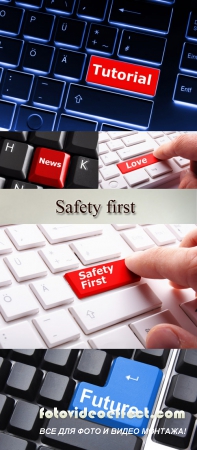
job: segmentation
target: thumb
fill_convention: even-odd
[[[158,325],[152,328],[148,334],[146,340],[146,347],[149,348],[176,348],[180,349],[193,348],[197,348],[197,337],[193,335],[185,330],[177,326],[173,325],[165,324],[161,324],[163,325]]]
[[[196,189],[197,187],[197,177],[195,173],[191,170],[187,170],[182,172],[180,178],[180,182],[179,189]]]

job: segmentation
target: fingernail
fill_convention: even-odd
[[[169,328],[161,328],[157,330],[154,330],[156,331],[150,333],[150,338],[148,335],[147,337],[146,344],[148,348],[171,348],[173,349],[180,348],[180,342],[178,336]]]

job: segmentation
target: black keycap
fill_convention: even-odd
[[[115,28],[100,25],[94,24],[92,24],[90,30],[87,43],[86,46],[87,50],[89,50],[95,53],[101,53],[105,54],[110,55],[113,53],[117,35],[117,29]]]
[[[88,158],[98,159],[97,145],[98,143],[98,133],[92,132],[87,133],[81,132],[76,131],[76,132],[68,134],[68,138],[65,147],[65,151],[70,154],[73,155],[71,154],[90,157]]]
[[[189,39],[197,40],[197,31],[196,27],[197,15],[196,13],[191,12],[189,19],[188,30],[187,28],[187,33],[186,37],[191,38]]]
[[[107,350],[103,350],[105,351],[111,355],[117,357],[131,358],[134,350],[126,349],[105,349]]]
[[[27,400],[33,400],[35,397],[40,385],[42,379],[43,373],[39,370],[32,366],[26,365],[17,361],[13,366],[5,387],[5,392],[11,395],[14,395],[20,398],[23,398]]]
[[[182,449],[184,449],[188,447],[195,420],[195,418],[189,413],[185,411],[185,418],[165,418],[160,419],[156,428],[157,429],[164,429],[163,432],[159,432],[154,434],[155,440],[163,444]],[[180,434],[170,433],[165,433],[165,430],[180,429],[181,427],[184,431],[184,434],[178,433]],[[173,414],[176,410],[173,408],[165,408],[162,412],[171,411]]]
[[[67,418],[65,419],[57,418],[59,419],[51,418],[47,426],[49,428],[57,428],[57,431],[55,435],[46,435],[42,437],[43,442],[53,447],[63,450],[77,450],[75,449],[84,450],[99,450],[107,448],[107,450],[118,450],[122,449],[127,450],[141,450],[142,441],[140,438],[133,435],[129,435],[111,434],[109,430],[109,434],[102,434],[105,427],[99,424],[99,428],[101,429],[101,434],[88,434],[88,436],[84,433],[78,433],[79,428],[83,430],[88,428],[97,427],[91,422],[89,422],[84,419]],[[75,434],[71,434],[57,435],[61,428],[67,428],[76,428]]]
[[[37,40],[43,42],[47,42],[51,39],[51,35],[53,30],[54,20],[55,19],[53,15],[40,13],[32,11],[28,11],[30,12],[26,12],[25,24],[23,34],[26,39]]]
[[[66,188],[71,189],[98,189],[98,160],[80,156],[72,157],[66,184]]]
[[[74,371],[74,377],[78,380],[82,380],[94,384],[101,386],[105,384],[110,368],[112,360],[112,356],[101,350],[83,350],[78,363]]]
[[[42,187],[26,182],[22,182],[18,180],[14,180],[10,179],[6,182],[6,184],[5,188],[10,189],[42,189]]]
[[[4,131],[6,132],[0,131],[0,136],[5,138],[7,139],[16,140],[24,142],[27,141],[28,136],[28,132],[26,131],[13,131],[15,132]]]
[[[97,122],[92,121],[88,120],[65,115],[61,115],[60,120],[58,127],[58,130],[66,130],[75,131],[77,128],[77,130],[86,131],[95,131],[97,128]]]
[[[172,377],[172,379],[165,403],[167,406],[171,406],[175,408],[190,412],[191,413],[196,414],[197,410],[197,379],[195,378],[180,374]]]
[[[5,384],[6,381],[9,375],[11,367],[11,362],[7,360],[4,360],[1,356],[0,359],[0,389],[2,389]]]
[[[19,64],[22,50],[23,46],[23,41],[21,40],[0,36],[0,64],[3,66],[17,67]]]
[[[20,72],[16,72],[8,69],[5,79],[2,92],[2,97],[6,99],[6,98],[17,99],[21,101],[21,104],[29,99],[33,82],[33,75],[24,74]]]
[[[76,361],[78,353],[78,350],[69,350],[53,349],[49,349],[51,350],[47,350],[44,356],[42,363],[42,368],[47,371],[56,372],[65,375],[70,376],[71,373],[74,365]]]
[[[3,450],[12,450],[10,449],[17,450],[35,450],[36,448],[35,444],[31,442],[31,443],[24,440],[7,434],[1,433],[0,434],[0,448]]]
[[[16,405],[8,426],[8,430],[9,432],[20,436],[25,438],[32,439],[37,439],[39,434],[40,427],[42,427],[42,421],[39,417],[39,406],[23,401],[17,401]]]
[[[186,374],[184,375],[189,375],[193,377],[197,377],[197,350],[195,349],[190,349],[188,350],[181,350],[176,366],[176,368],[175,370],[179,373]]]
[[[6,427],[11,415],[14,408],[14,401],[13,399],[2,394],[0,394],[0,430],[2,430]]]
[[[10,350],[0,350],[0,356],[4,358],[5,357],[8,355],[9,351]]]
[[[175,88],[174,99],[176,101],[196,105],[197,103],[197,78],[196,78],[189,76],[178,75],[177,79],[177,83]]]
[[[136,350],[134,358],[137,361],[152,365],[154,365],[162,369],[165,367],[168,359],[169,354],[169,350],[157,349],[145,350],[141,349],[143,350]]]
[[[35,43],[28,43],[26,47],[26,51],[23,63],[23,68],[28,71],[33,72],[45,74],[48,74],[50,70],[52,62],[54,52],[54,48],[50,46],[42,45]]]
[[[93,18],[100,21],[104,20],[105,13],[107,4],[106,5],[106,0],[99,0],[99,2],[92,2],[92,0],[80,0],[79,6],[78,10],[77,15],[83,17]]]
[[[72,14],[75,2],[75,0],[68,0],[64,1],[60,0],[56,0],[50,1],[52,0],[46,0],[46,10],[63,14]]]
[[[133,59],[137,61],[141,61],[148,62],[160,65],[163,59],[165,46],[166,44],[166,39],[145,34],[141,33],[130,32],[124,29],[122,36],[120,48],[118,53],[120,57],[127,59]]]
[[[186,43],[184,45],[182,57],[180,65],[180,68],[189,71],[193,72],[197,72],[197,45]]]
[[[0,189],[3,189],[5,185],[6,179],[5,179],[1,177],[0,178]]]
[[[2,175],[19,178],[21,181],[26,179],[34,149],[29,145],[25,143],[20,143],[15,141],[9,140],[4,140],[1,145],[0,156],[0,171]]]
[[[40,362],[44,353],[44,351],[42,350],[36,349],[38,350],[32,349],[28,349],[30,350],[24,349],[26,350],[20,350],[16,349],[11,351],[10,358],[15,361],[16,361],[30,365],[36,366],[39,365]]]
[[[83,74],[84,67],[86,59],[86,55],[83,53],[79,53],[77,52],[60,49],[59,51],[58,49],[58,55],[55,68],[54,71],[55,76],[58,78],[66,79],[71,80],[79,80],[82,78]]]
[[[52,112],[34,108],[23,106],[22,105],[19,109],[18,119],[17,120],[16,129],[19,130],[24,129],[32,131],[33,130],[37,130],[50,131],[54,129],[54,125],[56,117],[56,114]]]
[[[66,112],[82,115],[87,115],[93,117],[104,118],[113,122],[131,125],[137,125],[146,128],[148,127],[153,106],[153,102],[123,95],[117,94],[99,89],[85,87],[78,85],[72,84],[71,83],[66,105]]]
[[[21,26],[23,16],[24,12],[23,10],[15,7],[15,8],[7,6],[3,6],[3,8],[0,4],[0,33],[2,33],[9,34],[14,36],[19,34]]]
[[[172,12],[172,8],[169,6],[160,4],[160,2],[143,1],[127,0],[114,0],[109,19],[110,23],[118,24],[133,28],[138,28],[141,30],[157,31],[164,34],[167,34],[169,29]]]
[[[35,146],[44,147],[53,149],[62,150],[64,146],[66,136],[66,132],[64,131],[62,132],[32,132],[30,135],[29,140],[30,144],[31,144]]]
[[[71,19],[64,18],[60,18],[58,24],[57,33],[56,31],[55,40],[55,44],[59,46],[59,45],[71,47],[76,48],[80,48],[82,45],[86,24],[85,22]]]
[[[15,113],[16,105],[17,104],[13,103],[2,101],[0,99],[0,128],[5,129],[10,129],[12,124],[14,113]]]
[[[17,0],[16,3],[18,5],[25,6],[29,6],[27,7],[31,6],[35,8],[40,8],[42,6],[43,0]]]
[[[62,409],[67,409],[69,405],[72,396],[74,392],[74,389],[76,384],[74,380],[66,376],[51,372],[48,372],[45,378],[42,386],[38,396],[38,402],[46,406],[55,407]]]
[[[55,109],[57,109],[61,106],[62,98],[65,86],[65,83],[47,78],[41,77],[37,78],[37,83],[36,88],[34,93],[33,102],[36,106],[39,105],[43,106],[47,105]]]
[[[197,450],[197,429],[196,429],[192,443],[191,448],[191,450]]]

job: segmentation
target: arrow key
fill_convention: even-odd
[[[117,35],[117,29],[111,27],[94,24],[92,24],[90,28],[90,30],[86,46],[86,49],[92,52],[97,53],[103,53],[109,55],[113,53]]]

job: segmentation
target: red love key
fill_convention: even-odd
[[[155,163],[161,161],[152,155],[154,154],[151,153],[144,156],[140,156],[135,158],[133,158],[124,162],[117,164],[117,166],[123,174],[136,170]]]

